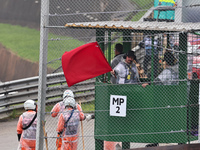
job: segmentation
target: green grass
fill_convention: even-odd
[[[137,9],[143,10],[145,11],[140,11],[131,18],[131,21],[138,21],[147,11],[149,9],[153,6],[154,6],[154,0],[131,0],[132,2],[136,4],[139,8]]]
[[[82,103],[81,105],[83,112],[88,113],[96,111],[95,110],[95,101],[91,101],[93,102]]]
[[[152,3],[152,7],[154,3],[154,0],[130,0],[135,3],[141,8],[145,9],[145,6],[148,4]]]
[[[57,58],[61,58],[65,51],[69,51],[75,48],[85,44],[85,42],[77,40],[71,37],[61,36],[56,35],[51,33],[49,33],[49,37],[51,37],[48,39],[60,39],[62,40],[54,41],[50,40],[48,44],[48,56],[47,60],[48,62]],[[51,65],[53,69],[54,68],[58,68],[61,64],[60,61],[55,61],[57,62],[53,62],[55,63]]]
[[[135,15],[132,17],[131,21],[136,21],[141,20],[139,19],[143,17],[142,16],[147,12],[141,11],[139,12]]]
[[[40,31],[39,31],[35,29],[31,29],[26,27],[22,27],[17,25],[4,24],[0,23],[0,29],[1,27],[0,34],[0,43],[5,47],[13,52],[20,57],[30,61],[33,62],[39,62],[40,44]],[[61,39],[59,40],[49,40],[48,45],[48,55],[47,59],[48,63],[50,61],[61,57],[65,51],[69,51],[75,48],[84,44],[85,44],[85,42],[77,40],[73,38],[65,36],[60,36],[50,33],[49,34],[49,39]],[[56,69],[60,64],[61,63],[57,64],[51,65],[49,66]]]
[[[0,24],[0,29],[1,27],[0,34],[0,43],[8,49],[12,51],[16,54],[21,57],[32,61],[33,62],[38,62],[39,60],[39,47],[40,35],[39,31],[25,27],[11,25],[9,24]]]

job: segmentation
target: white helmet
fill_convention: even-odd
[[[70,106],[74,108],[76,107],[76,103],[74,98],[72,97],[68,97],[63,100],[64,102],[65,107],[68,106]]]
[[[27,100],[26,102],[25,100],[24,106],[25,110],[35,110],[36,108],[36,103],[32,100]]]
[[[63,97],[63,101],[66,97],[70,97],[74,98],[74,95],[72,91],[70,90],[66,90],[65,92],[64,90]]]

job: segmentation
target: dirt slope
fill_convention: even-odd
[[[25,78],[29,77],[38,76],[39,68],[39,67],[38,63],[33,63],[29,61],[23,59],[19,57],[12,52],[8,50],[3,46],[0,43],[0,81],[4,82],[13,80]]]

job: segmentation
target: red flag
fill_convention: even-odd
[[[100,47],[97,42],[92,42],[94,43],[89,43],[76,48],[68,52],[65,52],[62,56],[62,69],[63,69],[66,80],[69,87],[75,84],[76,83],[92,78],[108,72],[112,70],[112,69],[109,64],[100,48]]]

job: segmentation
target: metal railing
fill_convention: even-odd
[[[37,102],[38,92],[38,76],[34,77],[28,78],[1,83],[0,84],[0,110],[1,118],[8,116],[12,111],[18,109],[22,109],[23,107],[23,103],[28,99],[36,100]],[[48,74],[47,77],[46,99],[46,104],[52,104],[52,105],[62,100],[62,95],[65,90],[68,89],[72,90],[74,92],[76,101],[87,102],[91,101],[95,99],[95,79],[92,79],[78,83],[74,85],[69,88],[67,84],[63,73],[57,73],[53,74]]]

